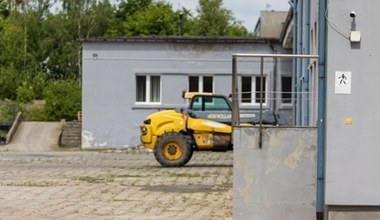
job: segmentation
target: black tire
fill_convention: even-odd
[[[159,137],[155,145],[154,150],[154,154],[156,159],[162,166],[167,167],[180,167],[185,165],[191,158],[193,153],[191,141],[189,141],[189,138],[179,133],[171,132],[163,135]]]

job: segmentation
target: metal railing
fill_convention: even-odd
[[[18,108],[18,105],[15,103],[0,103],[0,123],[5,124],[13,122],[16,117]]]
[[[232,126],[239,126],[240,124],[239,94],[238,77],[238,69],[237,64],[241,59],[252,58],[260,58],[260,85],[259,96],[263,98],[264,92],[264,59],[267,58],[274,59],[275,61],[279,58],[293,59],[293,61],[296,59],[318,59],[319,55],[305,55],[283,54],[232,54],[232,89],[231,93],[232,97]],[[262,124],[263,100],[265,99],[260,98],[259,103],[259,109],[260,113],[259,114],[260,119],[259,130],[260,134],[259,145],[261,149],[262,143],[262,138],[263,122]]]
[[[18,105],[15,103],[6,103],[2,102],[4,103],[0,103],[0,144],[4,144],[6,143],[6,139],[8,132],[12,126],[13,122],[15,119],[17,115]]]

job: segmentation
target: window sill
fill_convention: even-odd
[[[260,108],[260,104],[256,103],[240,103],[240,108],[246,108],[244,107],[249,108]],[[265,108],[267,108],[268,107],[267,103],[263,103],[262,107]]]
[[[282,103],[279,107],[279,109],[292,109],[293,107],[293,105],[283,104]]]

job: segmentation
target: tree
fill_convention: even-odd
[[[45,37],[46,34],[41,27],[49,12],[49,0],[37,0],[33,1],[31,0],[25,3],[21,2],[20,6],[14,5],[9,16],[3,23],[3,31],[0,36],[0,45],[1,49],[0,54],[0,62],[2,62],[4,66],[12,66],[21,73],[30,72],[32,75],[41,70],[40,64],[45,58],[41,52],[41,42]]]
[[[79,40],[84,38],[95,37],[112,36],[118,34],[115,13],[116,9],[110,4],[109,0],[97,1],[99,0],[62,0],[62,9],[59,13],[51,14],[50,13],[43,25],[43,29],[46,31],[47,35],[43,41],[43,50],[46,55],[46,58],[43,63],[44,71],[48,73],[51,79],[79,79],[81,74],[81,45]]]
[[[242,24],[240,21],[235,21],[227,28],[227,32],[226,35],[229,36],[250,36],[250,37],[254,36],[254,34],[249,32]]]
[[[192,28],[194,24],[194,20],[190,10],[189,10],[184,7],[182,7],[180,11],[179,9],[176,13],[176,14],[178,18],[178,35],[190,35],[191,33]]]
[[[3,99],[8,99],[15,100],[17,96],[16,93],[20,80],[18,75],[14,68],[9,67],[7,68],[4,67],[0,68],[0,99],[5,100]]]
[[[9,14],[9,10],[7,8],[6,2],[4,0],[0,0],[0,18],[6,18]]]
[[[23,104],[28,103],[35,99],[35,95],[34,90],[32,85],[26,81],[23,81],[21,85],[17,88],[17,99],[18,103]]]
[[[43,71],[46,72],[51,80],[66,79],[77,79],[79,76],[79,70],[80,48],[80,43],[77,34],[75,24],[66,18],[64,14],[61,13],[53,15],[52,13],[43,24],[43,29],[46,34],[45,38],[41,42],[41,53],[43,53],[45,58],[41,63]]]
[[[172,9],[171,5],[162,1],[160,1],[151,4],[146,8],[136,12],[133,14],[126,17],[125,28],[125,33],[127,36],[146,35],[176,35],[177,31],[177,25],[178,17]]]
[[[114,36],[159,35],[241,36],[250,35],[241,23],[234,18],[231,11],[223,7],[222,0],[199,0],[198,14],[195,18],[185,7],[177,11],[173,11],[172,5],[162,0],[123,0],[117,5],[111,4],[109,0],[0,0],[0,99],[10,99],[25,102],[33,98],[40,99],[44,98],[48,100],[46,114],[50,119],[62,117],[68,117],[80,108],[78,98],[80,94],[79,84],[81,76],[81,44],[79,40],[84,38]],[[76,103],[75,109],[70,107],[70,114],[62,113],[59,108],[68,105],[68,101]],[[75,95],[75,100],[71,100],[64,97],[53,96],[53,93],[59,93]],[[62,89],[65,85],[76,91],[72,93]],[[67,103],[63,105],[57,105],[59,99]],[[52,5],[61,5],[53,12]],[[58,89],[54,90],[55,85]]]
[[[152,5],[153,0],[127,0],[127,2],[123,0],[122,0],[118,6],[118,8],[116,11],[116,18],[120,20],[121,21],[125,21],[128,16],[132,16],[133,15],[137,12],[143,10],[145,10],[151,3]]]
[[[198,16],[195,18],[193,28],[191,33],[194,35],[205,36],[244,36],[248,35],[248,31],[241,25],[241,22],[237,21],[233,16],[233,12],[223,7],[223,0],[199,0],[199,4],[197,8]]]
[[[44,96],[46,103],[44,108],[45,114],[46,119],[51,120],[58,120],[65,119],[70,120],[75,119],[77,113],[81,108],[81,91],[78,82],[71,80],[60,80],[49,84],[45,89]]]
[[[95,5],[93,5],[87,16],[90,18],[90,23],[87,37],[93,37],[114,36],[120,36],[123,34],[119,31],[122,23],[116,17],[116,7],[112,5],[108,0],[104,0],[103,2],[99,2]]]

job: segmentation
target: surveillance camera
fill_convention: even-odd
[[[351,11],[350,13],[350,17],[353,18],[357,17],[356,16],[356,11]]]

